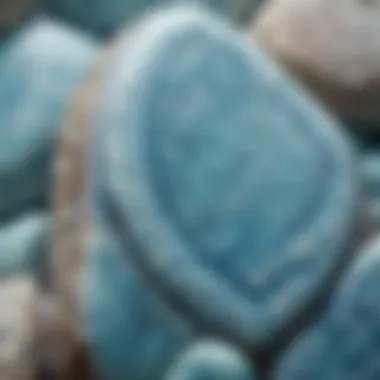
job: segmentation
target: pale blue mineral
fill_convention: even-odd
[[[14,33],[0,45],[0,214],[0,218],[4,215],[28,205],[47,195],[50,188],[50,174],[52,153],[62,122],[62,116],[73,92],[85,74],[98,50],[98,46],[91,39],[77,31],[44,18],[36,18]]]
[[[20,215],[0,226],[0,279],[12,276],[16,274],[31,274],[40,277],[45,273],[46,254],[48,247],[51,230],[51,219],[48,213],[44,211],[34,211]]]
[[[253,369],[249,362],[242,353],[232,347],[217,342],[209,341],[202,341],[183,351],[164,379],[167,380],[255,380]]]
[[[359,252],[353,265],[332,295],[328,308],[317,323],[309,330],[304,332],[290,347],[280,360],[274,372],[273,380],[346,380],[350,379],[375,380],[380,378],[380,304],[379,300],[380,280],[380,238],[378,237],[366,243],[365,247]]]
[[[148,16],[118,40],[113,57],[103,75],[99,90],[99,101],[91,116],[94,132],[88,159],[92,181],[90,202],[95,227],[93,244],[88,253],[83,301],[83,327],[94,361],[105,378],[157,379],[185,346],[199,337],[213,336],[249,351],[266,344],[294,323],[330,284],[329,280],[346,259],[347,239],[355,232],[359,190],[354,149],[337,124],[270,60],[248,42],[228,23],[199,8],[190,6],[167,9]]]

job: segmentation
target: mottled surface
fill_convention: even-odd
[[[265,49],[273,55],[313,91],[330,108],[347,121],[359,124],[368,124],[375,128],[379,128],[380,110],[378,106],[380,99],[380,47],[379,43],[380,31],[380,3],[376,1],[338,0],[275,0],[269,2],[253,25],[252,35]]]
[[[280,330],[292,323],[324,285],[329,275],[340,265],[347,238],[353,229],[357,196],[353,159],[350,146],[334,123],[268,59],[241,39],[230,27],[194,10],[178,10],[152,16],[130,33],[128,41],[121,41],[119,54],[106,75],[101,98],[93,119],[96,126],[93,165],[96,210],[118,237],[124,248],[133,247],[129,253],[163,299],[176,311],[184,314],[197,326],[247,345],[263,344]]]
[[[46,9],[52,13],[86,29],[100,35],[109,35],[116,31],[119,27],[134,20],[145,12],[160,6],[169,4],[190,3],[199,3],[208,6],[227,17],[238,23],[246,23],[251,17],[264,0],[93,0],[89,1],[79,0],[43,0]]]
[[[0,318],[0,378],[3,380],[31,380],[34,373],[35,357],[36,353],[33,347],[36,331],[36,321],[33,309],[35,303],[37,299],[37,294],[35,284],[31,277],[16,276],[9,280],[0,280],[0,303],[1,307]]]
[[[33,20],[6,40],[0,48],[0,131],[1,135],[0,146],[0,217],[13,211],[29,205],[47,194],[50,186],[51,154],[57,137],[60,124],[70,94],[75,88],[91,63],[97,51],[97,46],[92,40],[67,27],[44,18],[38,18]]]
[[[281,359],[274,372],[273,380],[352,380],[356,379],[365,380],[374,380],[380,378],[380,306],[379,301],[380,279],[380,238],[378,237],[373,241],[367,244],[350,270],[334,293],[327,311],[315,325],[301,336]]]

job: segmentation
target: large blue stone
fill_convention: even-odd
[[[238,23],[246,23],[251,17],[264,0],[92,0],[88,1],[80,0],[43,0],[44,6],[49,12],[93,32],[98,35],[109,35],[116,31],[119,27],[134,20],[136,17],[153,8],[172,3],[184,3],[188,2],[193,3],[197,2],[208,5],[213,9]]]
[[[334,293],[326,312],[311,330],[305,332],[289,349],[280,360],[274,372],[273,380],[345,380],[349,379],[372,380],[380,378],[380,304],[379,300],[380,280],[380,238],[377,237],[362,249],[352,267]]]
[[[291,80],[229,25],[198,9],[183,7],[165,11],[150,17],[122,37],[100,87],[100,98],[93,116],[95,137],[91,168],[94,179],[94,212],[113,234],[122,248],[121,255],[133,262],[150,285],[146,288],[157,294],[174,313],[182,315],[199,330],[228,339],[242,345],[262,345],[274,337],[278,331],[292,324],[309,304],[327,285],[327,280],[345,258],[346,241],[354,230],[356,220],[358,189],[353,149],[336,124]]]
[[[0,217],[33,202],[42,197],[47,195],[50,183],[50,174],[51,154],[58,134],[62,116],[72,92],[86,72],[98,50],[97,46],[91,39],[71,29],[43,18],[33,20],[15,33],[0,46]]]

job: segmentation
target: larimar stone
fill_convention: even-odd
[[[358,190],[353,149],[336,124],[266,57],[226,23],[197,8],[185,7],[156,13],[120,39],[117,52],[106,70],[99,88],[100,96],[93,114],[94,142],[92,151],[93,213],[106,225],[121,245],[125,258],[133,262],[155,292],[175,313],[186,316],[186,320],[198,329],[248,347],[265,345],[293,323],[325,288],[331,277],[346,259],[345,254],[348,236],[355,231]],[[94,344],[101,339],[101,325],[86,338]]]
[[[199,3],[207,5],[216,11],[228,17],[232,20],[240,24],[245,24],[253,16],[255,12],[264,0],[93,0],[89,1],[79,0],[43,0],[44,7],[51,13],[72,23],[80,26],[100,36],[108,36],[116,31],[121,26],[132,21],[137,17],[151,9],[170,4],[191,3]]]
[[[15,275],[24,273],[36,276],[37,279],[42,278],[46,270],[46,253],[51,231],[51,220],[50,215],[43,211],[36,211],[21,215],[10,221],[0,227],[0,278],[7,278]]]
[[[332,295],[328,309],[311,329],[303,333],[280,359],[274,371],[273,380],[321,380],[344,380],[351,379],[372,380],[380,378],[380,305],[379,301],[380,277],[380,238],[376,237],[365,245],[358,255],[353,265]]]
[[[20,30],[10,36],[0,47],[0,193],[0,217],[33,203],[47,195],[50,183],[50,167],[51,155],[61,122],[61,118],[67,105],[70,94],[84,75],[98,50],[97,45],[89,38],[67,27],[44,18],[38,18],[31,21]]]
[[[99,377],[107,379],[129,378],[135,380],[220,378],[220,370],[230,378],[254,378],[254,354],[295,323],[320,295],[332,290],[331,278],[348,258],[347,241],[356,231],[359,186],[357,182],[356,156],[350,142],[335,123],[286,75],[228,23],[199,8],[187,6],[158,11],[141,20],[112,43],[79,90],[67,117],[58,148],[54,209],[56,225],[53,248],[53,288],[64,310],[63,318],[73,334],[67,334],[70,348],[83,339]],[[217,337],[221,346],[205,344],[208,337]],[[222,356],[225,367],[216,365]]]
[[[169,371],[165,379],[172,380],[176,380],[180,379],[189,380],[254,380],[253,373],[248,360],[244,358],[244,355],[232,347],[216,342],[207,341],[200,342],[185,351]]]

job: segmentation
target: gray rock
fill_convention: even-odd
[[[336,0],[272,0],[265,6],[250,30],[251,36],[268,52],[272,55],[297,77],[320,99],[333,111],[346,121],[357,125],[366,124],[373,128],[379,128],[380,124],[380,54],[380,3],[376,1]]]
[[[96,69],[75,100],[60,141],[54,209],[54,216],[58,227],[53,249],[55,289],[78,341],[84,338],[102,375],[107,379],[118,378],[147,379],[162,378],[165,368],[174,367],[178,352],[202,335],[213,335],[251,349],[264,346],[295,321],[325,288],[330,289],[329,279],[346,259],[345,248],[356,224],[358,194],[353,149],[334,121],[330,119],[269,59],[245,42],[238,31],[214,16],[186,7],[155,13],[122,35]]]
[[[3,380],[31,380],[34,373],[36,364],[34,346],[36,334],[36,315],[34,311],[34,306],[37,301],[37,293],[35,284],[31,277],[13,277],[12,279],[0,281],[0,302],[1,306],[0,319],[0,378]]]
[[[25,19],[27,15],[31,13],[34,8],[36,8],[37,2],[36,0],[0,0],[0,33],[9,30],[13,27],[18,26]]]
[[[246,24],[254,14],[264,0],[92,0],[88,1],[80,0],[43,0],[42,2],[46,10],[55,15],[100,36],[109,36],[126,24],[133,22],[135,18],[140,16],[146,12],[161,6],[165,6],[169,4],[199,3],[208,6],[212,9],[238,24]]]

